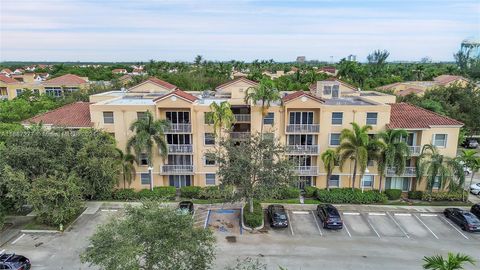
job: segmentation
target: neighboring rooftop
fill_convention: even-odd
[[[287,102],[303,96],[310,98],[317,101],[321,103],[325,103],[325,100],[324,100],[309,93],[304,91],[297,91],[289,94],[287,94],[282,98],[283,102]]]
[[[0,74],[0,81],[6,83],[18,83],[20,82],[12,78],[6,76],[2,74]]]
[[[406,103],[395,103],[389,104],[391,107],[390,123],[386,126],[389,128],[400,129],[424,129],[429,128],[432,126],[463,126],[463,123],[454,119],[450,118],[416,106]]]
[[[66,74],[52,79],[46,80],[48,81],[43,82],[43,84],[48,85],[76,85],[83,84],[87,83],[87,81],[81,77],[73,74]]]
[[[329,99],[325,99],[325,104],[328,105],[355,105],[359,106],[364,105],[377,105],[377,103],[371,102],[358,97],[344,97],[342,98],[337,98]]]
[[[90,109],[89,107],[91,103],[87,102],[76,102],[74,103],[68,104],[51,111],[35,116],[24,121],[22,123],[26,125],[34,123],[39,124],[49,125],[57,127],[78,128],[91,127],[92,125],[90,114]]]
[[[442,75],[435,77],[433,80],[439,84],[444,85],[457,80],[466,80],[467,82],[467,79],[461,76],[453,75]]]

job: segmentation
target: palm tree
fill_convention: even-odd
[[[369,143],[370,139],[367,132],[373,128],[368,125],[361,127],[357,124],[353,122],[351,123],[353,130],[347,129],[343,129],[340,136],[341,143],[337,150],[339,156],[340,170],[342,170],[345,163],[348,159],[352,159],[354,163],[353,173],[352,178],[352,190],[355,186],[357,168],[360,168],[361,176],[362,178],[367,166],[368,160]]]
[[[213,123],[215,136],[218,130],[219,137],[222,138],[222,130],[224,129],[229,130],[235,122],[235,117],[231,109],[230,105],[226,100],[218,104],[214,101],[210,106],[211,112],[212,113],[208,114],[209,119],[206,119],[210,122]]]
[[[448,258],[446,259],[442,257],[444,256],[438,255],[430,257],[424,257],[423,260],[424,261],[423,268],[433,270],[457,270],[464,269],[463,265],[466,263],[471,263],[469,264],[475,265],[475,260],[471,256],[459,253],[455,254],[451,253],[448,253]]]
[[[127,153],[129,153],[130,155],[132,148],[134,152],[136,157],[139,158],[142,153],[146,153],[148,160],[148,165],[151,166],[152,164],[152,150],[155,143],[158,146],[162,157],[166,157],[168,151],[164,133],[165,129],[171,124],[166,120],[154,120],[151,112],[147,111],[145,114],[145,117],[140,118],[131,124],[130,130],[135,132],[135,135],[128,139],[127,144]]]
[[[281,100],[280,92],[278,90],[275,86],[273,81],[267,78],[263,78],[257,86],[253,87],[249,87],[246,91],[245,99],[245,103],[249,104],[251,102],[257,105],[257,102],[261,102],[262,117],[261,130],[260,132],[263,137],[263,124],[264,118],[267,114],[272,102],[282,101]]]
[[[123,178],[124,188],[126,188],[126,182],[130,186],[136,174],[136,170],[134,165],[137,161],[134,155],[130,154],[124,154],[122,150],[118,149],[117,149],[122,166],[122,174]]]
[[[462,150],[462,152],[459,158],[458,158],[460,162],[471,170],[471,177],[469,186],[471,186],[473,182],[474,176],[477,171],[480,170],[480,157],[476,157],[476,153],[477,154],[475,150]]]
[[[380,179],[379,186],[379,190],[382,191],[382,186],[383,178],[386,173],[386,169],[390,167],[395,167],[395,174],[400,175],[404,172],[406,165],[406,160],[410,155],[410,151],[408,145],[401,139],[407,137],[408,133],[404,130],[397,130],[390,129],[380,133],[376,137],[383,142],[383,143],[379,150],[379,154],[376,159],[377,163],[377,167]]]
[[[322,153],[321,158],[324,165],[324,168],[327,173],[327,177],[326,186],[327,190],[329,190],[329,180],[332,174],[332,172],[335,166],[335,164],[338,159],[336,151],[332,150],[333,149],[329,149]]]

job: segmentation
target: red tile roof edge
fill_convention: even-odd
[[[8,84],[9,83],[17,83],[20,82],[12,78],[6,76],[2,74],[0,74],[0,81],[1,81]]]
[[[244,81],[251,84],[258,85],[258,82],[253,81],[248,79],[244,77],[241,77],[234,79],[224,83],[214,88],[216,89],[220,89],[232,84],[238,81]]]
[[[462,126],[465,124],[457,120],[437,113],[417,106],[407,103],[402,102],[400,103],[394,103],[388,104],[391,108],[390,123],[386,125],[388,126],[386,127],[395,129],[404,128],[428,128],[434,126]],[[392,112],[395,108],[393,107],[399,107],[402,106],[408,106],[417,110],[423,111],[423,113],[426,113],[448,122],[449,123],[444,123],[440,124],[434,123],[435,124],[428,123],[420,124],[414,127],[402,127],[401,124],[394,125],[392,124],[392,120],[394,116]],[[419,120],[423,120],[422,117],[418,117],[415,119]],[[412,125],[414,124],[412,123],[408,123]],[[398,111],[397,113],[398,113],[402,111]],[[420,115],[415,115],[418,116]]]
[[[295,91],[294,93],[288,94],[286,95],[282,98],[283,102],[287,102],[293,100],[302,96],[306,96],[315,100],[321,103],[322,103],[326,102],[322,99],[318,97],[314,96],[307,92],[299,90],[300,91]]]
[[[159,85],[163,87],[168,89],[173,90],[177,88],[177,86],[165,81],[155,77],[150,77],[145,81],[141,83],[144,83],[149,81]]]
[[[38,124],[41,123],[49,125],[57,126],[70,127],[92,127],[93,123],[91,122],[90,113],[90,105],[94,103],[87,102],[83,102],[79,101],[81,102],[76,102],[64,105],[60,107],[53,110],[42,113],[25,120],[20,123],[25,124],[30,124],[34,123]],[[58,112],[63,110],[70,109],[70,108],[79,105],[84,105],[88,110],[87,118],[83,119],[80,119],[81,121],[71,124],[60,124],[51,122],[45,123],[41,118]],[[80,112],[75,114],[76,117],[81,116]],[[80,107],[80,109],[85,109],[84,107]],[[79,120],[78,118],[74,120]]]
[[[191,102],[193,102],[197,100],[198,99],[197,97],[182,90],[177,88],[177,89],[157,98],[153,99],[154,102],[164,99],[172,95],[176,95]]]

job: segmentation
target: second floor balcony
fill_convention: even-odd
[[[168,151],[168,153],[174,154],[179,153],[192,153],[193,151],[193,145],[189,144],[169,144],[167,145]]]
[[[250,123],[251,119],[251,115],[249,114],[234,114],[236,122],[239,123]]]
[[[300,176],[316,176],[318,173],[318,167],[316,166],[295,166],[294,169],[295,173]]]
[[[421,146],[408,146],[410,151],[410,155],[413,156],[418,156],[420,154],[421,150]]]
[[[286,148],[286,153],[292,155],[301,155],[305,154],[312,155],[318,155],[319,151],[319,146],[317,145],[287,145]]]
[[[318,133],[320,130],[320,125],[318,124],[288,124],[286,127],[286,132],[289,133]]]
[[[230,132],[230,138],[233,140],[247,140],[251,135],[251,133],[249,132]]]
[[[0,95],[0,100],[4,100],[8,99],[8,95]]]
[[[394,167],[388,167],[386,171],[386,176],[389,177],[415,177],[416,175],[416,168],[414,167],[405,167],[405,168],[404,172],[399,175],[397,175],[395,171],[397,169]]]
[[[166,175],[189,175],[194,174],[194,166],[192,165],[162,165],[161,168],[161,174]]]
[[[165,133],[191,133],[192,131],[192,126],[191,124],[175,123],[170,123],[169,128],[168,126],[165,130]]]

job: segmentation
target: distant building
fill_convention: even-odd
[[[128,72],[127,70],[122,68],[117,68],[119,69],[113,69],[112,72],[114,74],[127,74]]]
[[[472,58],[480,58],[480,39],[476,38],[468,38],[464,40],[463,40],[461,44],[461,51],[466,55],[467,55]]]
[[[347,56],[347,60],[349,61],[353,61],[356,62],[356,60],[357,56],[355,55],[350,54],[350,55]]]
[[[304,56],[297,56],[296,61],[298,63],[305,63],[306,61],[306,57]]]
[[[433,81],[411,81],[399,82],[381,86],[376,89],[383,90],[392,91],[395,95],[400,96],[406,96],[413,93],[422,97],[426,91],[439,86],[449,86],[454,84],[458,84],[462,86],[467,85],[469,81],[465,78],[461,76],[453,75],[441,75],[434,78]]]

